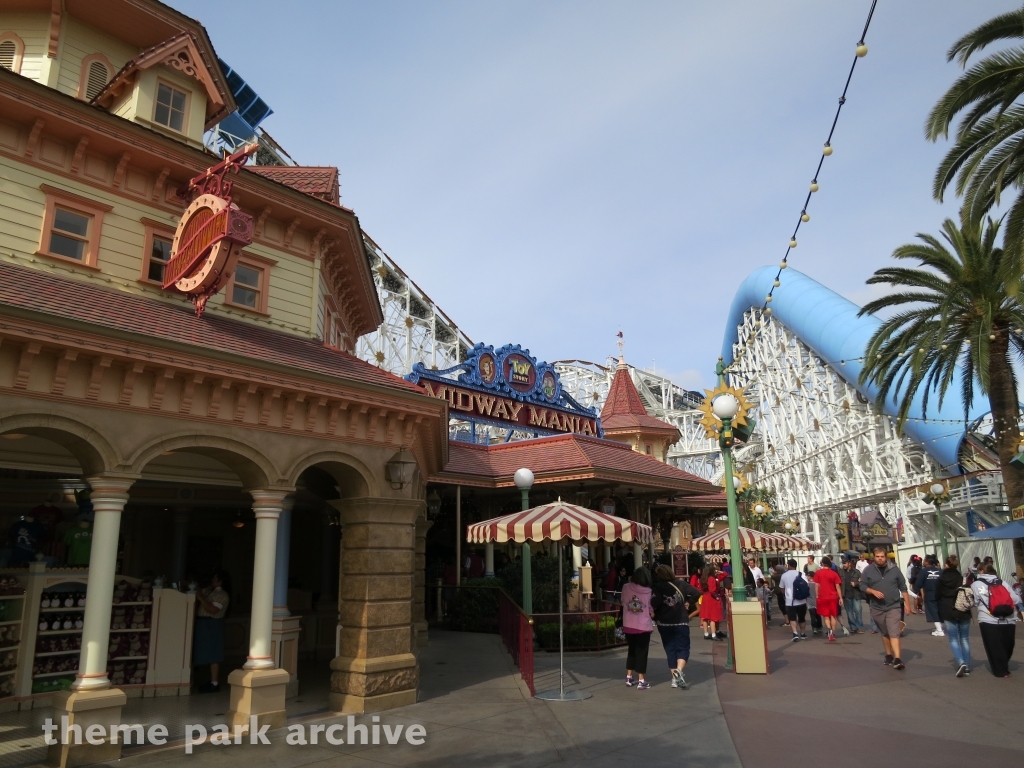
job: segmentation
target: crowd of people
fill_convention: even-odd
[[[887,549],[879,546],[871,553],[842,555],[837,563],[832,558],[808,556],[802,569],[794,558],[763,573],[752,556],[742,564],[742,578],[748,594],[763,604],[765,620],[770,627],[774,602],[782,615],[781,627],[790,626],[794,643],[808,640],[807,625],[809,619],[812,635],[824,635],[828,642],[837,643],[838,631],[845,635],[878,634],[884,649],[884,664],[899,672],[905,669],[901,640],[906,629],[906,613],[921,613],[934,628],[931,635],[947,638],[958,678],[969,676],[972,670],[970,627],[976,620],[991,673],[998,678],[1010,678],[1009,662],[1014,652],[1016,623],[1024,619],[1024,604],[1019,583],[1003,583],[991,559],[976,558],[963,574],[957,555],[950,555],[941,566],[936,555],[912,558],[903,572]],[[636,567],[622,559],[613,562],[601,579],[607,595],[621,606],[621,626],[628,646],[626,684],[644,690],[652,687],[646,676],[650,640],[656,628],[660,634],[674,688],[688,688],[684,673],[690,654],[689,619],[698,616],[705,641],[727,640],[724,630],[733,570],[727,559],[720,564],[709,563],[687,580],[678,578],[669,566]],[[864,621],[864,603],[868,608],[868,622]]]

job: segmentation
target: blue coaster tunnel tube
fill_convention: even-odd
[[[878,401],[878,387],[872,383],[861,385],[858,380],[864,367],[863,358],[869,341],[882,322],[872,315],[858,316],[860,307],[798,271],[789,268],[783,271],[780,287],[774,289],[771,317],[780,322],[872,404]],[[909,412],[909,418],[929,421],[907,421],[903,431],[923,447],[936,463],[952,475],[960,472],[958,452],[965,435],[952,421],[963,423],[964,414],[959,394],[961,389],[959,373],[953,381],[940,409],[936,392],[930,397],[927,415],[922,410],[923,390],[918,391]],[[737,339],[737,331],[747,310],[762,307],[778,271],[776,266],[760,268],[748,276],[740,286],[731,306],[722,347],[722,356],[727,365],[733,361],[733,346]],[[969,424],[989,412],[984,397],[976,397],[974,405],[967,415]],[[895,417],[898,410],[891,396],[883,405],[883,413]],[[936,423],[938,419],[950,421]]]

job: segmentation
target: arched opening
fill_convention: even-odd
[[[249,446],[215,438],[207,439],[192,434],[166,437],[140,450],[128,463],[137,477],[121,519],[121,559],[118,577],[142,585],[161,584],[185,593],[208,587],[215,573],[226,573],[230,599],[223,626],[224,650],[221,678],[245,662],[249,647],[256,526],[250,489],[266,489],[279,474],[268,459]],[[208,683],[209,666],[203,665],[195,668],[192,685]],[[199,604],[188,607],[183,621],[191,627],[192,618],[202,612]],[[190,637],[183,640],[191,645]]]

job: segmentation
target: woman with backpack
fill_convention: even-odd
[[[671,687],[684,689],[689,688],[684,676],[684,669],[690,654],[690,642],[689,621],[691,610],[690,605],[696,605],[702,594],[683,580],[676,580],[672,568],[666,565],[659,565],[655,570],[655,580],[652,588],[651,605],[654,611],[654,619],[661,638],[672,680]]]
[[[1005,585],[998,577],[993,565],[984,565],[971,587],[974,594],[980,631],[992,674],[997,677],[1010,678],[1009,662],[1014,650],[1017,618],[1017,611],[1021,609],[1020,599],[1013,590]]]
[[[964,585],[964,580],[959,568],[959,558],[955,555],[951,555],[945,559],[945,568],[941,573],[935,590],[939,616],[944,624],[945,632],[957,666],[956,677],[960,678],[970,674],[971,652],[970,644],[971,606],[974,602],[972,589]]]
[[[715,574],[714,565],[710,565],[705,568],[701,578],[700,586],[702,593],[700,608],[700,617],[705,639],[720,639],[722,635],[718,630],[718,625],[723,619],[723,611],[721,590],[719,584],[719,579]]]

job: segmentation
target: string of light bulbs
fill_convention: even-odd
[[[808,210],[812,195],[819,190],[819,178],[825,159],[833,154],[832,140],[841,111],[847,100],[847,93],[858,61],[869,53],[865,41],[878,0],[872,0],[868,15],[855,49],[855,56],[850,68],[834,117],[806,197],[772,286],[766,296],[761,308],[762,313],[770,319],[771,311],[769,305],[772,301],[774,290],[781,286],[781,274],[788,266],[788,261],[791,251],[797,247],[797,235],[802,224],[810,221]],[[742,347],[736,358],[740,357],[744,351]],[[758,320],[755,325],[760,326],[762,321]],[[727,370],[737,361],[734,359]]]

